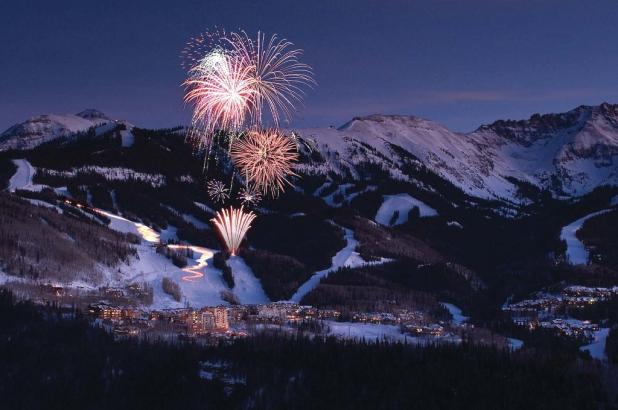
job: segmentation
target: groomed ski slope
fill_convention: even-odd
[[[426,217],[438,215],[437,211],[427,205],[423,202],[407,194],[403,193],[401,194],[384,196],[384,201],[378,210],[374,220],[382,225],[389,226],[391,225],[391,220],[395,212],[399,212],[397,218],[392,225],[398,225],[407,222],[409,213],[414,207],[418,207],[420,212],[420,217]]]
[[[577,220],[562,228],[560,238],[566,242],[567,246],[566,254],[568,262],[573,265],[582,265],[588,263],[588,252],[585,247],[584,243],[579,240],[576,235],[577,231],[581,228],[586,220],[611,211],[612,210],[607,209],[589,214]]]

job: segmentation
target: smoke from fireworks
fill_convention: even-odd
[[[296,176],[292,168],[293,164],[298,160],[298,154],[296,144],[290,139],[276,130],[267,130],[263,131],[250,131],[243,137],[235,141],[231,148],[231,156],[235,165],[246,179],[257,190],[265,195],[269,193],[275,198],[281,190],[282,192],[286,184],[291,185],[287,178],[291,176]]]
[[[233,255],[235,255],[246,233],[251,226],[251,222],[255,219],[256,215],[252,212],[245,212],[242,205],[240,209],[235,209],[232,207],[220,210],[212,220],[219,232],[229,252]]]
[[[223,182],[216,180],[212,180],[207,183],[207,191],[210,197],[213,202],[220,202],[222,203],[229,199],[229,191]]]

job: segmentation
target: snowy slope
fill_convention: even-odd
[[[332,258],[332,262],[329,268],[316,272],[304,283],[299,288],[289,300],[299,304],[303,297],[316,288],[323,278],[327,277],[329,273],[343,267],[349,267],[353,268],[365,265],[384,263],[389,261],[389,259],[383,258],[378,261],[374,261],[368,262],[362,259],[359,253],[355,251],[358,242],[354,237],[353,231],[347,228],[341,227],[344,231],[346,242],[346,246],[342,249]]]
[[[23,190],[42,191],[43,186],[33,184],[32,180],[36,171],[34,167],[25,159],[17,159],[12,161],[17,167],[17,171],[10,179],[8,188],[10,192],[15,192],[15,190]]]
[[[398,212],[398,216],[393,225],[398,225],[407,222],[409,211],[415,207],[419,208],[420,214],[421,217],[432,216],[436,216],[437,214],[436,210],[430,207],[421,201],[406,194],[400,194],[396,195],[384,195],[384,201],[378,210],[375,219],[376,222],[386,226],[390,226],[394,212]]]
[[[42,144],[58,138],[70,136],[74,134],[87,131],[92,128],[95,129],[95,133],[99,134],[114,129],[117,123],[106,116],[97,110],[89,109],[74,115],[70,114],[59,115],[57,114],[46,114],[33,117],[19,124],[14,125],[5,131],[0,135],[0,151],[11,149],[30,149]]]
[[[473,196],[485,198],[504,198],[517,201],[517,186],[510,180],[513,178],[553,190],[555,194],[582,195],[603,184],[618,184],[618,105],[604,104],[597,106],[582,106],[563,114],[534,115],[529,120],[513,121],[498,121],[467,134],[454,133],[434,122],[415,117],[384,115],[373,115],[354,119],[339,129],[304,129],[296,132],[305,139],[311,141],[324,160],[299,165],[298,170],[310,174],[327,174],[332,172],[357,179],[361,178],[361,165],[368,163],[379,166],[394,179],[410,180],[403,165],[423,165]]]
[[[611,211],[608,208],[607,210],[603,210],[589,214],[577,220],[562,228],[560,236],[560,239],[566,242],[567,246],[566,254],[568,262],[573,265],[583,265],[588,263],[588,252],[583,242],[578,239],[576,235],[577,231],[581,228],[586,220]]]

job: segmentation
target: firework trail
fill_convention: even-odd
[[[220,210],[212,220],[220,234],[228,250],[233,257],[235,255],[246,233],[251,226],[251,222],[255,219],[256,215],[252,212],[245,212],[242,205],[240,209],[235,209],[232,207]]]
[[[216,180],[212,180],[207,183],[207,191],[212,201],[216,203],[219,202],[223,203],[230,197],[228,189],[223,182]]]
[[[260,201],[262,197],[260,193],[252,188],[248,186],[241,189],[238,195],[238,199],[245,205],[257,205]]]
[[[284,189],[285,185],[291,185],[287,178],[291,176],[297,176],[292,169],[293,164],[297,161],[299,156],[294,142],[276,130],[268,130],[264,131],[250,131],[242,138],[236,140],[231,148],[231,156],[234,163],[244,177],[260,192],[265,195],[269,193],[275,198]]]

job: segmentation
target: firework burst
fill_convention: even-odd
[[[245,205],[257,205],[260,201],[262,197],[260,193],[252,188],[248,186],[241,189],[238,195],[238,199]]]
[[[213,30],[209,30],[199,34],[198,36],[190,38],[181,52],[181,66],[186,72],[190,72],[199,63],[212,51],[217,49],[224,50],[227,42],[225,42],[226,34],[225,30],[220,30],[215,26]]]
[[[254,93],[251,117],[254,126],[262,127],[263,112],[268,111],[276,127],[282,119],[289,120],[294,109],[294,104],[302,101],[304,87],[314,84],[312,67],[299,61],[303,50],[292,48],[293,44],[285,39],[281,39],[274,35],[267,40],[264,33],[258,32],[256,40],[251,39],[244,31],[240,33],[231,33],[226,39],[237,57],[251,63]]]
[[[220,210],[212,220],[220,234],[224,243],[228,250],[233,255],[235,255],[247,232],[251,226],[251,222],[255,219],[256,215],[252,212],[245,212],[242,205],[240,209],[235,209],[232,207]]]
[[[268,130],[264,131],[251,131],[234,142],[231,148],[231,156],[234,163],[248,182],[252,184],[255,189],[265,195],[269,193],[275,198],[284,189],[285,185],[291,185],[287,178],[291,176],[296,176],[292,168],[294,163],[298,160],[297,146],[294,142],[276,130]]]
[[[218,202],[222,203],[226,201],[230,197],[229,193],[229,189],[227,188],[223,182],[216,180],[212,180],[207,183],[207,191],[212,201],[216,203]]]
[[[190,76],[184,83],[187,89],[185,101],[194,104],[193,125],[204,130],[206,135],[210,135],[216,130],[238,131],[245,123],[253,104],[254,93],[253,80],[251,76],[252,66],[243,59],[230,57],[220,49],[216,49],[204,57],[190,72]]]
[[[215,130],[236,132],[246,125],[261,128],[263,120],[263,113],[268,112],[276,127],[284,119],[289,120],[294,109],[294,104],[302,101],[304,87],[314,84],[312,68],[298,60],[302,55],[302,50],[292,48],[292,43],[275,35],[267,39],[263,33],[258,32],[257,39],[253,40],[245,32],[225,34],[216,31],[206,33],[191,40],[183,52],[183,56],[188,72],[188,77],[183,84],[186,88],[185,101],[194,105],[192,127],[201,131],[197,133],[202,140],[202,144],[207,143]]]

